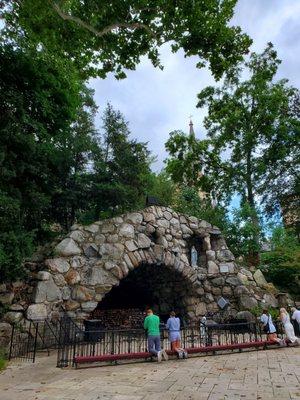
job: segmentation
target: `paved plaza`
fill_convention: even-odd
[[[55,355],[39,357],[35,364],[12,362],[0,376],[0,400],[141,400],[183,400],[260,399],[264,400],[273,399],[300,399],[300,348],[279,348],[272,350],[247,352],[214,356],[196,357],[185,360],[171,360],[159,364],[155,362],[135,363],[133,364],[75,369],[69,368],[62,370],[55,367],[56,360]]]

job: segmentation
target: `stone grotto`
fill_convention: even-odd
[[[35,263],[29,263],[29,277],[26,283],[17,282],[10,286],[0,285],[0,301],[4,302],[9,309],[4,318],[7,324],[25,319],[39,320],[57,316],[62,305],[72,318],[85,319],[96,309],[137,309],[144,310],[148,305],[161,315],[165,315],[173,308],[188,321],[195,321],[208,312],[219,311],[218,300],[222,297],[229,302],[228,306],[232,315],[242,310],[250,310],[259,305],[263,305],[277,307],[276,289],[272,284],[268,284],[260,270],[254,272],[238,266],[219,229],[206,221],[180,214],[167,207],[151,206],[141,211],[129,213],[115,218],[99,221],[87,226],[75,224],[66,237],[53,248],[52,257]]]

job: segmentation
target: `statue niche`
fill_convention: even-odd
[[[206,263],[206,253],[204,249],[204,246],[203,239],[202,237],[193,235],[188,241],[189,255],[189,260],[190,264],[193,268],[204,267],[205,267]]]

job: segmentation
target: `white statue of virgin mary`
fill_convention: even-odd
[[[198,255],[197,251],[195,247],[196,246],[192,246],[191,251],[191,264],[193,267],[197,267]]]

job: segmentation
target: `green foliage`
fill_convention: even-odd
[[[169,157],[165,160],[166,164],[166,171],[171,177],[175,184],[191,186],[199,188],[201,187],[203,190],[208,189],[209,183],[206,175],[202,173],[204,166],[210,165],[211,161],[207,156],[212,154],[208,152],[208,140],[197,140],[194,135],[187,135],[180,131],[172,131],[168,140],[165,144],[165,147],[169,154]]]
[[[0,146],[0,262],[1,280],[8,281],[21,277],[23,272],[20,262],[33,250],[33,240],[39,241],[45,239],[45,227],[54,222],[64,223],[64,217],[59,214],[56,199],[58,193],[62,194],[66,188],[66,182],[72,169],[74,154],[72,146],[78,146],[76,128],[72,126],[76,121],[76,113],[83,103],[80,92],[84,90],[82,84],[78,81],[76,72],[68,68],[68,70],[58,61],[51,64],[44,57],[44,53],[29,53],[9,45],[0,45],[1,64],[0,69],[0,123],[1,129]],[[65,197],[63,208],[70,199]]]
[[[1,30],[0,55],[0,229],[0,267],[1,281],[10,281],[23,276],[22,260],[31,254],[33,247],[56,235],[51,227],[56,224],[66,231],[76,219],[87,222],[143,207],[146,194],[156,195],[166,204],[172,204],[175,190],[174,185],[165,174],[154,175],[150,170],[152,159],[146,145],[131,139],[128,125],[121,113],[108,106],[103,117],[104,133],[101,138],[94,125],[96,109],[92,93],[84,84],[84,79],[93,76],[105,77],[111,71],[118,78],[124,78],[126,69],[134,70],[142,55],[147,55],[154,65],[161,68],[158,49],[164,42],[170,42],[173,52],[183,49],[186,56],[199,56],[198,68],[207,61],[215,77],[219,79],[225,70],[240,60],[250,45],[250,39],[237,27],[229,26],[236,0],[205,0],[173,2],[148,1],[142,0],[131,4],[117,0],[107,3],[94,0],[86,2],[75,0],[59,1],[26,0],[6,3],[3,15],[5,22]],[[187,156],[187,162],[194,161],[198,151],[205,153],[207,143],[194,141],[195,152]]]
[[[2,348],[0,348],[0,372],[5,369],[6,365],[7,365],[7,357],[4,349]]]
[[[224,161],[219,163],[218,168],[211,168],[211,181],[215,186],[215,194],[217,198],[231,197],[235,192],[241,195],[243,204],[247,202],[251,209],[250,217],[257,233],[255,246],[259,247],[259,217],[257,213],[257,203],[258,195],[261,204],[269,211],[279,210],[282,197],[290,192],[289,188],[294,187],[295,178],[299,172],[299,149],[298,140],[300,124],[299,101],[299,90],[287,85],[287,80],[274,81],[280,60],[270,42],[262,54],[251,53],[249,60],[234,67],[228,71],[226,78],[221,88],[207,87],[198,95],[199,99],[198,107],[208,106],[208,115],[205,119],[205,125],[211,138],[212,152],[219,157],[225,153],[226,157]],[[245,69],[248,69],[249,79],[243,79]]]
[[[162,68],[159,58],[159,46],[170,41],[173,52],[183,49],[185,56],[198,56],[198,68],[202,67],[207,59],[215,77],[219,78],[225,70],[242,58],[242,54],[246,53],[251,41],[247,35],[241,33],[241,28],[229,25],[237,0],[207,0],[157,1],[140,0],[133,2],[114,0],[109,2],[69,0],[64,1],[24,0],[22,1],[10,2],[4,15],[6,23],[6,36],[15,39],[34,48],[38,46],[68,62],[72,60],[85,77],[96,76],[104,77],[110,72],[114,72],[117,78],[126,78],[125,69],[134,70],[140,61],[141,56],[147,56],[155,67]]]
[[[259,306],[258,306],[251,308],[250,312],[254,315],[254,316],[259,317],[262,315],[263,311],[263,307]],[[271,307],[269,307],[268,310],[271,316],[273,321],[275,321],[278,319],[279,315],[279,310],[275,308]]]
[[[80,216],[80,220],[106,218],[139,208],[144,206],[147,192],[148,178],[151,174],[150,168],[151,160],[150,154],[145,143],[141,143],[131,139],[128,124],[121,113],[108,104],[103,116],[103,135],[98,138],[98,145],[92,156],[93,166],[90,176],[90,186],[86,194],[88,197],[88,203],[87,211]]]
[[[256,254],[260,252],[261,234],[260,228],[261,224],[257,225],[257,224],[253,222],[254,217],[257,217],[257,212],[253,210],[247,202],[242,204],[240,208],[233,210],[232,215],[232,220],[227,229],[226,234],[230,244],[231,244],[231,249],[236,256],[240,255],[244,255],[247,263],[252,264],[256,262],[255,258]]]
[[[258,236],[261,240],[261,233],[252,221],[252,210],[247,203],[246,203],[239,208],[234,210],[229,219],[229,213],[226,206],[216,205],[213,207],[209,198],[205,199],[200,198],[198,190],[192,187],[182,186],[177,188],[173,202],[173,208],[177,211],[184,214],[193,216],[205,220],[218,227],[226,239],[227,244],[233,253],[237,256],[245,255],[246,263],[252,265],[256,262],[255,255],[260,249],[260,241],[257,245],[256,239]]]
[[[212,224],[218,226],[225,235],[229,228],[230,222],[226,214],[226,209],[220,206],[213,207],[209,200],[204,200],[199,197],[199,193],[196,188],[190,187],[182,187],[177,190],[175,200],[174,207],[178,212],[208,221]]]
[[[281,61],[277,58],[277,54],[270,42],[262,54],[252,53],[249,60],[229,70],[223,86],[219,88],[207,87],[198,95],[199,99],[198,107],[208,106],[209,111],[205,121],[213,148],[213,152],[220,154],[225,151],[229,156],[221,166],[221,170],[212,171],[214,181],[220,192],[229,195],[238,192],[252,207],[256,207],[254,197],[258,192],[261,196],[264,203],[267,190],[277,192],[276,177],[274,186],[272,177],[278,176],[279,167],[285,170],[285,179],[293,181],[297,168],[299,172],[299,154],[298,137],[300,124],[299,113],[299,93],[297,89],[287,85],[287,80],[274,81],[276,72]],[[246,68],[251,76],[246,80],[241,79]]]
[[[176,192],[176,186],[164,169],[163,171],[157,174],[153,173],[148,174],[146,178],[147,180],[146,185],[148,194],[157,198],[160,204],[166,206],[172,206],[175,200]]]
[[[262,265],[261,267],[267,279],[272,282],[281,289],[289,292],[299,297],[300,287],[300,244],[294,232],[288,231],[281,227],[278,227],[274,229],[271,242],[272,246],[272,250],[262,254]]]
[[[94,153],[99,151],[99,147],[96,140],[98,133],[94,125],[94,119],[96,114],[97,108],[93,99],[93,90],[83,87],[80,93],[80,106],[77,108],[76,119],[72,121],[62,143],[60,151],[56,155],[56,159],[57,171],[56,176],[57,184],[55,190],[53,190],[51,200],[51,214],[49,217],[50,221],[58,221],[66,231],[73,224],[75,219],[78,215],[89,207],[89,200],[86,195],[90,185],[91,174],[88,167]]]
[[[100,137],[94,126],[94,119],[97,108],[92,97],[93,93],[82,84],[75,71],[58,63],[50,65],[46,61],[44,53],[27,52],[5,44],[0,49],[2,60],[0,68],[0,97],[1,125],[0,148],[0,269],[1,281],[9,281],[23,277],[22,261],[30,255],[35,245],[48,240],[55,234],[52,228],[53,224],[58,224],[65,231],[77,220],[88,223],[100,218],[105,218],[144,206],[146,194],[156,182],[150,170],[151,156],[145,144],[130,139],[128,125],[121,113],[108,106],[103,118],[104,134]]]
[[[22,262],[26,256],[30,256],[34,248],[32,234],[25,231],[15,231],[11,230],[0,234],[0,271],[1,281],[11,281],[17,278],[20,278],[24,276],[24,272],[22,266]]]

